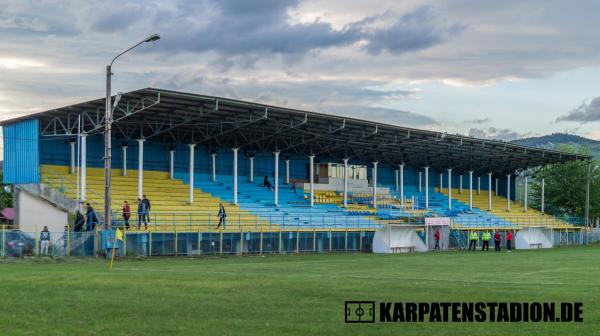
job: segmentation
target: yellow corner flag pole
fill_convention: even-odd
[[[123,241],[123,233],[117,228],[115,232],[115,237],[113,245],[111,261],[109,266],[109,270],[112,270],[113,262],[114,262],[115,252],[117,244],[117,241]]]

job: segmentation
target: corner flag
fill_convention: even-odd
[[[115,239],[113,243],[112,255],[111,260],[109,267],[109,270],[112,270],[113,262],[114,262],[115,252],[117,244],[117,241],[123,241],[123,233],[118,227],[115,232]]]

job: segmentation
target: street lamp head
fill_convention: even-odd
[[[143,41],[146,42],[151,42],[156,41],[160,39],[160,36],[157,34],[153,34],[149,36]]]

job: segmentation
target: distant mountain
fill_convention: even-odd
[[[554,134],[537,137],[532,137],[515,140],[511,143],[539,148],[556,149],[556,147],[563,144],[567,144],[575,147],[584,146],[588,148],[596,159],[600,159],[600,141],[595,140],[571,134],[561,133],[554,133]]]

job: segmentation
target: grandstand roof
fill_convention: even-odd
[[[353,162],[365,162],[376,161],[393,164],[405,163],[412,166],[428,166],[435,169],[445,169],[450,167],[458,171],[474,170],[481,173],[491,171],[495,174],[502,174],[526,168],[578,160],[588,160],[588,156],[523,146],[501,141],[483,139],[418,129],[359,119],[268,105],[232,99],[152,88],[146,88],[123,94],[114,111],[114,136],[125,141],[142,138],[160,141],[168,145],[179,143],[195,143],[213,147],[238,147],[248,152],[271,151],[280,150],[283,156],[295,154],[315,154],[318,160],[339,162],[344,158],[349,158]],[[30,118],[40,118],[41,135],[47,137],[69,137],[77,134],[77,118],[81,115],[84,130],[90,134],[102,132],[105,99],[101,98],[0,122],[3,125]]]

